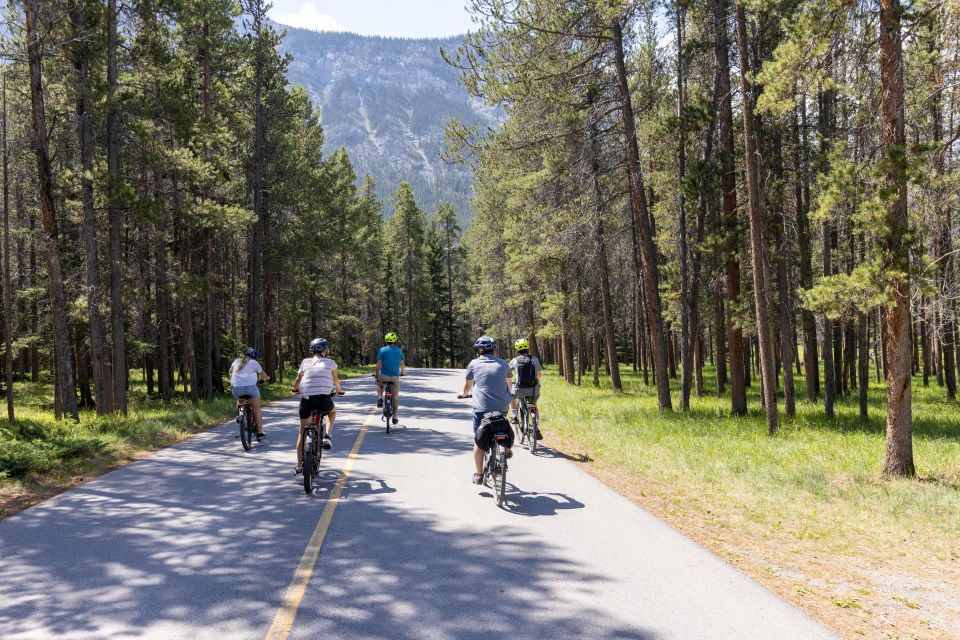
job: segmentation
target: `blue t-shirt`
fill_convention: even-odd
[[[377,360],[382,362],[380,373],[387,376],[399,376],[401,372],[400,365],[404,358],[403,352],[399,347],[392,345],[388,345],[379,349],[377,356]]]

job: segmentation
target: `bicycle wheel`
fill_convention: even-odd
[[[248,409],[242,408],[239,422],[240,436],[242,446],[245,451],[249,451],[252,445],[252,431],[249,424],[251,420]]]
[[[386,397],[384,404],[384,409],[383,413],[384,419],[386,426],[386,432],[390,434],[391,426],[391,420],[393,413],[393,402],[392,397]]]
[[[526,424],[527,417],[526,412],[526,408],[524,403],[521,399],[519,409],[519,419],[516,427],[517,435],[520,441],[520,444],[523,445],[525,436]]]
[[[495,473],[495,445],[492,445],[485,454],[484,467],[484,473],[483,484],[486,486],[491,487]]]
[[[303,477],[303,484],[305,493],[310,494],[312,491],[314,476],[316,472],[316,461],[314,455],[314,447],[318,445],[315,441],[315,432],[308,430],[304,433],[302,447],[302,457],[303,465],[302,469]]]
[[[495,486],[495,491],[497,506],[502,506],[505,497],[506,475],[507,467],[504,448],[497,446],[497,457],[498,463],[494,482]]]
[[[535,454],[537,449],[537,437],[536,439],[537,422],[533,420],[532,415],[531,418],[530,429],[529,433],[528,440],[529,451],[533,454]]]

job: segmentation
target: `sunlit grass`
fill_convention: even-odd
[[[740,418],[729,418],[729,399],[710,395],[691,399],[691,412],[659,414],[654,387],[644,387],[641,375],[625,373],[625,394],[613,395],[608,386],[595,390],[589,383],[579,388],[569,387],[551,371],[547,371],[541,403],[544,427],[587,457],[611,466],[685,509],[710,510],[711,517],[728,523],[745,522],[759,532],[816,541],[835,554],[871,552],[883,555],[909,538],[910,551],[946,559],[955,551],[956,532],[960,529],[960,404],[945,402],[942,388],[914,386],[914,443],[918,480],[886,480],[881,477],[884,452],[884,389],[871,380],[869,420],[860,420],[856,392],[836,402],[836,420],[825,419],[822,404],[798,401],[796,418],[782,417],[780,434],[768,437],[755,387],[749,397],[750,415]],[[802,377],[796,388],[803,393]]]

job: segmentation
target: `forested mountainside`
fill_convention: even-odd
[[[376,179],[381,198],[388,199],[402,181],[411,183],[419,205],[429,214],[444,200],[454,203],[461,221],[467,216],[472,180],[468,166],[447,164],[441,158],[444,126],[453,117],[468,124],[493,122],[493,115],[467,93],[458,80],[457,71],[442,60],[439,49],[455,50],[463,40],[458,37],[443,39],[409,39],[369,37],[346,33],[324,33],[278,25],[278,30],[287,30],[281,48],[294,57],[288,71],[290,81],[307,89],[312,102],[322,107],[322,120],[328,148],[343,146],[348,150],[359,176],[368,173]]]

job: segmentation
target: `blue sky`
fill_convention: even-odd
[[[473,27],[465,7],[466,0],[273,0],[273,8],[270,14],[275,21],[290,26],[329,31],[348,31],[360,34],[405,37],[435,37],[461,34]]]

